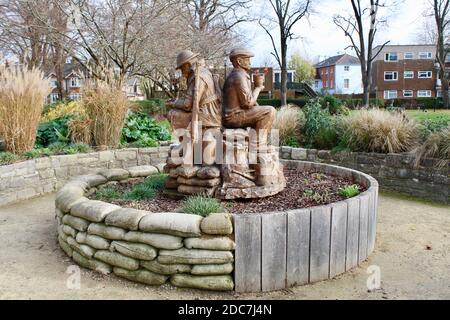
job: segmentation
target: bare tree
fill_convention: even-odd
[[[439,78],[441,81],[441,85],[444,108],[449,108],[449,75],[446,71],[446,66],[445,64],[446,58],[450,51],[447,40],[448,30],[447,31],[450,21],[450,0],[433,0],[433,5],[434,17],[436,25],[436,60],[439,65]]]
[[[376,36],[379,26],[387,21],[379,18],[379,9],[386,6],[385,3],[381,3],[380,0],[370,0],[368,6],[360,5],[364,0],[350,0],[353,12],[350,16],[346,17],[339,15],[333,17],[334,22],[344,33],[350,40],[351,44],[348,48],[352,48],[356,53],[361,65],[362,80],[363,86],[363,103],[365,107],[369,106],[370,91],[372,82],[371,74],[372,70],[372,63],[389,42],[388,41],[379,46],[375,52],[373,48]],[[367,36],[364,29],[365,19],[369,19],[370,25]]]
[[[288,48],[288,42],[296,37],[293,32],[293,27],[305,16],[311,12],[311,0],[299,0],[295,1],[285,0],[268,0],[276,17],[274,20],[266,17],[266,19],[271,20],[276,23],[279,29],[280,42],[278,47],[270,29],[269,25],[265,23],[264,19],[260,19],[259,24],[265,31],[268,35],[270,37],[273,48],[272,54],[275,58],[281,70],[281,105],[287,105],[287,72],[288,60],[287,56]]]

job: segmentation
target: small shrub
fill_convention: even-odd
[[[323,108],[327,108],[330,114],[333,115],[338,114],[342,105],[343,104],[341,100],[337,98],[332,95],[326,94],[321,100],[321,104]]]
[[[445,129],[437,132],[430,135],[423,145],[416,149],[414,153],[416,158],[415,165],[417,166],[423,158],[433,158],[440,159],[438,166],[441,167],[445,167],[449,163],[450,159],[450,126]]]
[[[48,148],[52,154],[65,154],[65,149],[67,148],[67,144],[63,142],[54,142],[48,146]]]
[[[44,101],[51,90],[48,82],[41,71],[35,68],[30,69],[25,65],[8,67],[0,66],[0,136],[4,139],[5,149],[10,152],[20,154],[33,149],[36,139],[36,133],[43,108]]]
[[[138,106],[138,110],[148,114],[151,115],[160,114],[164,114],[166,111],[165,105],[165,101],[162,99],[148,99],[150,100],[133,101],[134,105]]]
[[[167,141],[171,139],[171,135],[166,123],[158,124],[156,120],[141,112],[129,112],[126,118],[125,125],[122,131],[122,136],[121,140],[123,144],[128,143],[134,143],[144,147],[154,147],[159,145],[158,141]]]
[[[288,105],[280,108],[281,109],[277,110],[276,117],[272,127],[273,129],[278,130],[279,138],[280,145],[287,145],[292,146],[297,145],[301,135],[301,130],[305,122],[303,112],[297,107],[292,105]],[[273,140],[272,143],[276,143]]]
[[[419,132],[419,128],[415,121],[409,121],[399,114],[393,114],[386,111],[375,109],[358,111],[347,117],[343,121],[345,141],[347,142],[347,146],[353,151],[373,152],[384,153],[396,153],[409,151],[413,149],[418,142]]]
[[[19,157],[16,155],[10,152],[0,152],[0,164],[2,165],[11,164],[19,160]]]
[[[72,144],[65,146],[62,150],[62,152],[66,154],[70,154],[87,153],[92,151],[92,150],[90,146],[85,144],[80,143],[78,144]]]
[[[120,142],[121,133],[128,108],[128,101],[126,95],[122,92],[121,88],[102,80],[90,81],[86,80],[83,90],[82,99],[82,103],[87,113],[88,119],[91,119],[91,130],[94,144],[99,146],[104,145],[112,147],[117,147]]]
[[[108,186],[100,188],[95,194],[95,197],[98,199],[102,199],[109,200],[118,199],[122,198],[122,194],[116,188],[109,186]]]
[[[154,198],[156,194],[155,189],[152,187],[148,185],[144,184],[139,184],[135,186],[134,186],[132,190],[125,193],[125,198],[131,200],[149,200]]]
[[[43,122],[50,122],[57,119],[64,117],[70,116],[74,118],[82,117],[86,117],[86,112],[81,102],[77,101],[78,102],[73,101],[69,102],[61,102],[48,109],[43,114],[41,120]]]
[[[56,142],[67,142],[69,134],[68,129],[68,123],[72,118],[71,114],[63,117],[55,119],[49,122],[45,122],[40,124],[37,131],[36,142],[36,146],[41,147],[45,147]]]
[[[224,211],[220,203],[217,199],[203,196],[192,196],[184,200],[182,204],[181,211],[184,213],[201,215],[201,216],[205,217],[212,213],[219,213]]]
[[[344,197],[349,198],[356,196],[361,193],[360,192],[359,188],[360,189],[358,185],[351,185],[347,186],[343,187],[345,188],[340,188],[338,194],[339,192],[339,195]]]
[[[327,109],[323,109],[320,103],[320,99],[313,99],[305,106],[304,111],[305,117],[306,119],[304,129],[305,138],[307,143],[312,145],[315,141],[316,137],[320,131],[324,128],[329,128],[331,124],[332,120],[331,116]]]

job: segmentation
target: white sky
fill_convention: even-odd
[[[313,62],[321,60],[327,57],[343,53],[350,43],[349,39],[345,37],[344,32],[333,23],[333,15],[338,14],[348,15],[352,11],[350,0],[313,0],[315,12],[307,19],[303,19],[294,27],[294,34],[300,38],[289,42],[288,56],[296,51]],[[417,33],[423,25],[424,13],[428,6],[429,0],[400,0],[401,2],[398,6],[381,12],[383,17],[387,18],[387,25],[382,29],[378,31],[375,45],[391,40],[390,44],[416,44]],[[274,59],[270,57],[272,46],[269,37],[257,22],[244,24],[241,28],[250,39],[247,46],[254,51],[255,57],[252,61],[252,66],[263,66],[269,59],[276,65]],[[255,0],[254,4],[255,10],[269,12],[274,9],[266,5],[265,9],[261,8],[262,4],[261,0]],[[278,28],[273,28],[273,34],[278,35]],[[346,53],[355,54],[347,48]],[[367,0],[360,0],[367,3]]]

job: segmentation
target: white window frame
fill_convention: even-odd
[[[431,79],[433,76],[433,72],[431,71],[418,71],[418,78],[421,79]],[[421,75],[421,73],[426,73],[426,76]]]
[[[387,100],[393,99],[397,99],[398,95],[397,91],[395,90],[385,90],[384,93],[384,99]],[[391,96],[392,93],[395,93],[395,97]]]
[[[57,93],[51,93],[50,96],[50,102],[53,103],[57,101],[58,101],[59,97],[59,94]]]
[[[69,80],[70,87],[73,88],[79,88],[80,86],[80,79],[76,77],[71,77]],[[74,81],[75,79],[75,83],[74,85]]]
[[[350,87],[350,79],[344,79],[344,89],[349,89]]]
[[[330,88],[328,86],[329,82],[327,79],[325,82],[325,88]]]
[[[55,79],[51,79],[50,81],[50,85],[52,88],[56,88],[57,86],[57,80]]]
[[[418,90],[417,93],[417,97],[431,97],[432,93],[431,94],[431,90]]]
[[[385,62],[398,62],[398,53],[396,52],[389,52],[385,54]],[[395,55],[396,59],[394,60],[391,55]]]
[[[408,71],[404,71],[404,79],[414,79],[414,71],[406,70]],[[411,75],[412,76],[407,76],[407,74]]]
[[[398,72],[396,71],[385,71],[384,74],[384,81],[392,82],[393,81],[398,81]],[[387,74],[392,74],[392,79],[386,79]]]
[[[428,59],[432,59],[432,52],[419,52],[419,59],[425,60]],[[422,57],[425,55],[426,55],[426,57]]]
[[[404,60],[410,60],[414,59],[414,53],[412,52],[405,52],[404,55]],[[408,57],[409,56],[411,57]]]
[[[403,90],[403,97],[406,98],[413,98],[414,96],[414,91],[412,90]],[[407,92],[411,94],[410,95],[406,95]]]

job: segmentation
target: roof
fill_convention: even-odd
[[[360,64],[360,63],[359,59],[353,56],[347,54],[344,54],[340,55],[334,56],[320,62],[315,65],[316,68],[320,68],[332,66],[337,65],[351,65]]]
[[[65,63],[64,66],[64,78],[67,78],[73,74],[76,76],[81,77],[82,77],[83,72],[81,71],[83,70],[82,66],[76,63]],[[46,75],[48,76],[46,77],[55,76],[56,78],[56,74],[54,69]]]

